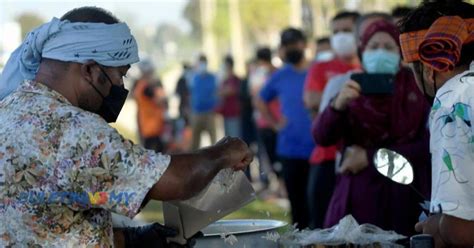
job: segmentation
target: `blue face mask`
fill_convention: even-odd
[[[197,72],[201,74],[206,72],[207,70],[207,63],[205,62],[199,62],[197,68]]]
[[[369,50],[365,51],[362,55],[362,61],[364,69],[369,73],[384,73],[395,74],[399,71],[400,55],[397,53],[391,52],[384,49],[379,49],[375,50]]]

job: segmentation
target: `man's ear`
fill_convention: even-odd
[[[98,81],[98,78],[100,74],[101,73],[97,71],[97,64],[96,62],[92,60],[89,60],[80,65],[82,66],[80,67],[81,75],[86,81],[91,82]]]
[[[424,67],[423,70],[424,77],[427,82],[431,85],[434,85],[435,81],[435,72],[433,68],[425,65],[423,64],[422,66]]]

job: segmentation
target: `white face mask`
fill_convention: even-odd
[[[356,44],[355,35],[351,32],[339,32],[330,37],[330,42],[331,46],[336,55],[341,56],[346,56],[355,54],[357,49]]]
[[[267,67],[263,66],[258,66],[250,75],[250,84],[255,86],[259,86],[263,85],[268,76],[269,70]]]
[[[328,50],[327,51],[323,51],[318,53],[317,54],[315,57],[315,61],[320,62],[328,61],[333,59],[334,57],[334,53],[332,51]]]

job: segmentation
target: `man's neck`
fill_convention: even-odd
[[[296,70],[301,71],[306,69],[308,64],[306,60],[304,58],[302,61],[297,64],[292,65]]]
[[[437,83],[439,79],[440,85],[437,85],[438,88],[440,88],[447,82],[452,78],[468,70],[469,70],[469,65],[463,65],[465,66],[460,66],[453,69],[455,70],[451,71],[442,73],[438,73],[440,74],[436,75],[437,81]]]
[[[71,89],[69,84],[64,82],[68,82],[68,80],[64,78],[60,78],[56,76],[56,75],[51,69],[43,68],[40,67],[40,69],[37,74],[34,80],[61,94],[63,96],[74,106],[78,106],[77,97]]]

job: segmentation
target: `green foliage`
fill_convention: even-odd
[[[191,26],[191,36],[196,39],[200,40],[201,38],[202,33],[201,18],[201,13],[199,0],[189,0],[187,4],[184,9],[183,15],[182,15],[184,19],[188,20],[188,21]]]
[[[45,22],[42,17],[41,17],[34,13],[23,13],[16,18],[16,21],[20,23],[21,31],[22,41],[30,31],[35,28],[39,26]]]
[[[266,202],[261,200],[256,200],[251,203],[247,205],[239,210],[225,217],[225,219],[273,219],[285,221],[289,223],[291,222],[290,217],[290,212],[280,207],[273,203]],[[158,221],[163,223],[163,218],[162,207],[161,202],[152,200],[144,208],[139,215],[147,222]]]
[[[227,0],[216,0],[216,15],[213,22],[212,27],[213,30],[219,40],[228,43],[230,39],[230,29],[229,8],[229,1]]]
[[[249,40],[254,41],[258,41],[258,35],[265,34],[281,30],[289,25],[289,10],[290,8],[288,0],[264,0],[260,1],[250,0],[241,0],[240,5],[241,15],[243,27]]]

